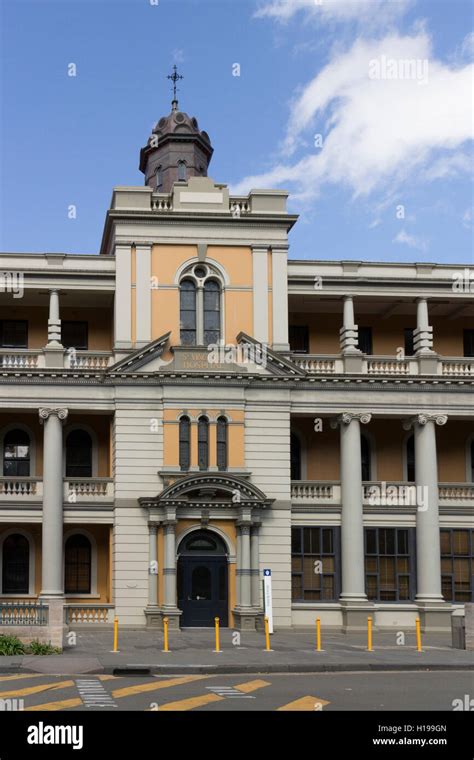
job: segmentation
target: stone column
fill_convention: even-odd
[[[59,294],[58,290],[54,289],[50,291],[48,327],[48,343],[44,349],[45,361],[46,367],[62,367],[64,363],[64,350],[61,341],[61,322],[59,312]]]
[[[448,417],[443,414],[420,414],[403,424],[405,429],[414,428],[415,456],[415,473],[417,497],[416,526],[417,590],[416,599],[420,612],[420,618],[423,629],[437,630],[448,628],[450,624],[450,606],[444,602],[441,590],[440,526],[439,519],[437,458],[435,425],[445,425]]]
[[[288,332],[288,279],[287,264],[288,248],[272,247],[272,348],[276,351],[289,351]]]
[[[260,608],[260,583],[259,560],[259,524],[253,524],[251,530],[250,544],[251,566],[251,603],[254,608]]]
[[[158,568],[157,541],[158,523],[153,523],[148,523],[149,531],[149,552],[148,585],[148,603],[145,612],[147,626],[160,626],[161,618],[158,607]]]
[[[241,535],[241,528],[237,524],[236,528],[237,538],[236,567],[236,608],[240,607],[241,603],[241,576],[242,558]]]
[[[177,521],[173,518],[168,518],[163,522],[164,530],[164,561],[163,565],[164,595],[163,604],[161,608],[162,616],[168,617],[169,621],[169,628],[175,630],[179,629],[179,617],[181,613],[178,609],[176,601],[177,590],[176,585],[177,579],[176,556],[176,538],[175,534]]]
[[[360,424],[367,424],[371,418],[370,413],[343,413],[338,419],[331,422],[331,427],[340,427],[340,471],[342,508],[341,519],[341,540],[342,586],[340,600],[342,608],[344,630],[365,630],[367,625],[367,614],[371,606],[367,600],[365,589],[365,564],[362,489]]]
[[[269,336],[268,305],[268,247],[264,246],[252,246],[253,274],[253,336],[259,343],[268,344]]]
[[[233,612],[235,625],[238,630],[255,630],[256,626],[256,618],[259,612],[254,607],[252,603],[251,544],[250,534],[252,522],[250,515],[250,510],[244,509],[245,514],[240,518],[237,524],[238,536],[237,563],[236,573],[237,575],[237,603]]]
[[[147,345],[151,340],[151,299],[152,295],[151,282],[151,245],[136,245],[136,301],[135,305],[136,313],[136,346],[137,348]]]
[[[346,372],[361,372],[362,368],[362,355],[358,347],[358,326],[355,324],[353,299],[352,296],[345,296],[343,302],[343,325],[340,329],[340,349],[344,359],[344,368]]]
[[[40,408],[39,413],[40,422],[44,424],[43,500],[42,531],[42,579],[41,596],[62,598],[64,594],[63,569],[63,434],[62,427],[63,421],[67,419],[68,410],[64,408]]]
[[[433,328],[429,324],[428,303],[426,298],[419,298],[417,301],[417,326],[413,333],[414,347],[415,354],[418,359],[420,374],[436,374],[437,370],[437,355],[433,349]]]

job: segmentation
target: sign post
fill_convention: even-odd
[[[272,578],[271,569],[263,569],[263,586],[264,608],[265,615],[268,619],[269,627],[269,631],[271,635],[273,632],[273,623],[272,600]]]

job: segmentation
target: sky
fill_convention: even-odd
[[[39,0],[0,0],[0,251],[98,254],[106,211],[115,185],[143,185],[138,166],[139,153],[157,119],[170,112],[171,90],[167,77],[175,63],[183,77],[178,93],[180,109],[196,117],[211,138],[215,150],[208,174],[217,182],[225,182],[239,195],[253,188],[285,188],[290,194],[288,210],[301,216],[290,234],[290,258],[474,264],[473,114],[474,4],[469,0]]]

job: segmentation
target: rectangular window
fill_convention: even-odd
[[[408,601],[414,598],[415,593],[414,546],[415,535],[413,528],[365,528],[365,559],[366,591],[369,600],[393,602]]]
[[[442,529],[440,533],[441,545],[441,560],[442,594],[446,601],[461,603],[474,601],[474,586],[473,582],[474,568],[474,530]]]
[[[1,320],[0,325],[1,347],[6,348],[28,348],[28,320]]]
[[[61,343],[66,348],[74,348],[78,350],[88,350],[88,321],[80,321],[64,320],[61,324]]]
[[[339,528],[333,527],[293,527],[291,532],[292,540],[292,601],[335,601],[339,595],[340,576],[339,565]]]
[[[358,346],[362,353],[369,355],[373,355],[372,342],[372,327],[359,327],[359,339]]]
[[[289,342],[291,351],[297,353],[309,353],[309,330],[308,326],[302,325],[289,325]]]
[[[465,329],[463,333],[464,343],[464,357],[474,357],[474,329]]]
[[[414,355],[414,328],[404,328],[404,350],[405,356],[409,357]]]

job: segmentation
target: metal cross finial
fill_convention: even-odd
[[[183,79],[183,76],[178,74],[177,72],[177,68],[176,63],[173,67],[173,71],[172,75],[168,75],[167,78],[171,80],[173,83],[173,100],[176,101],[177,99],[177,81]]]

